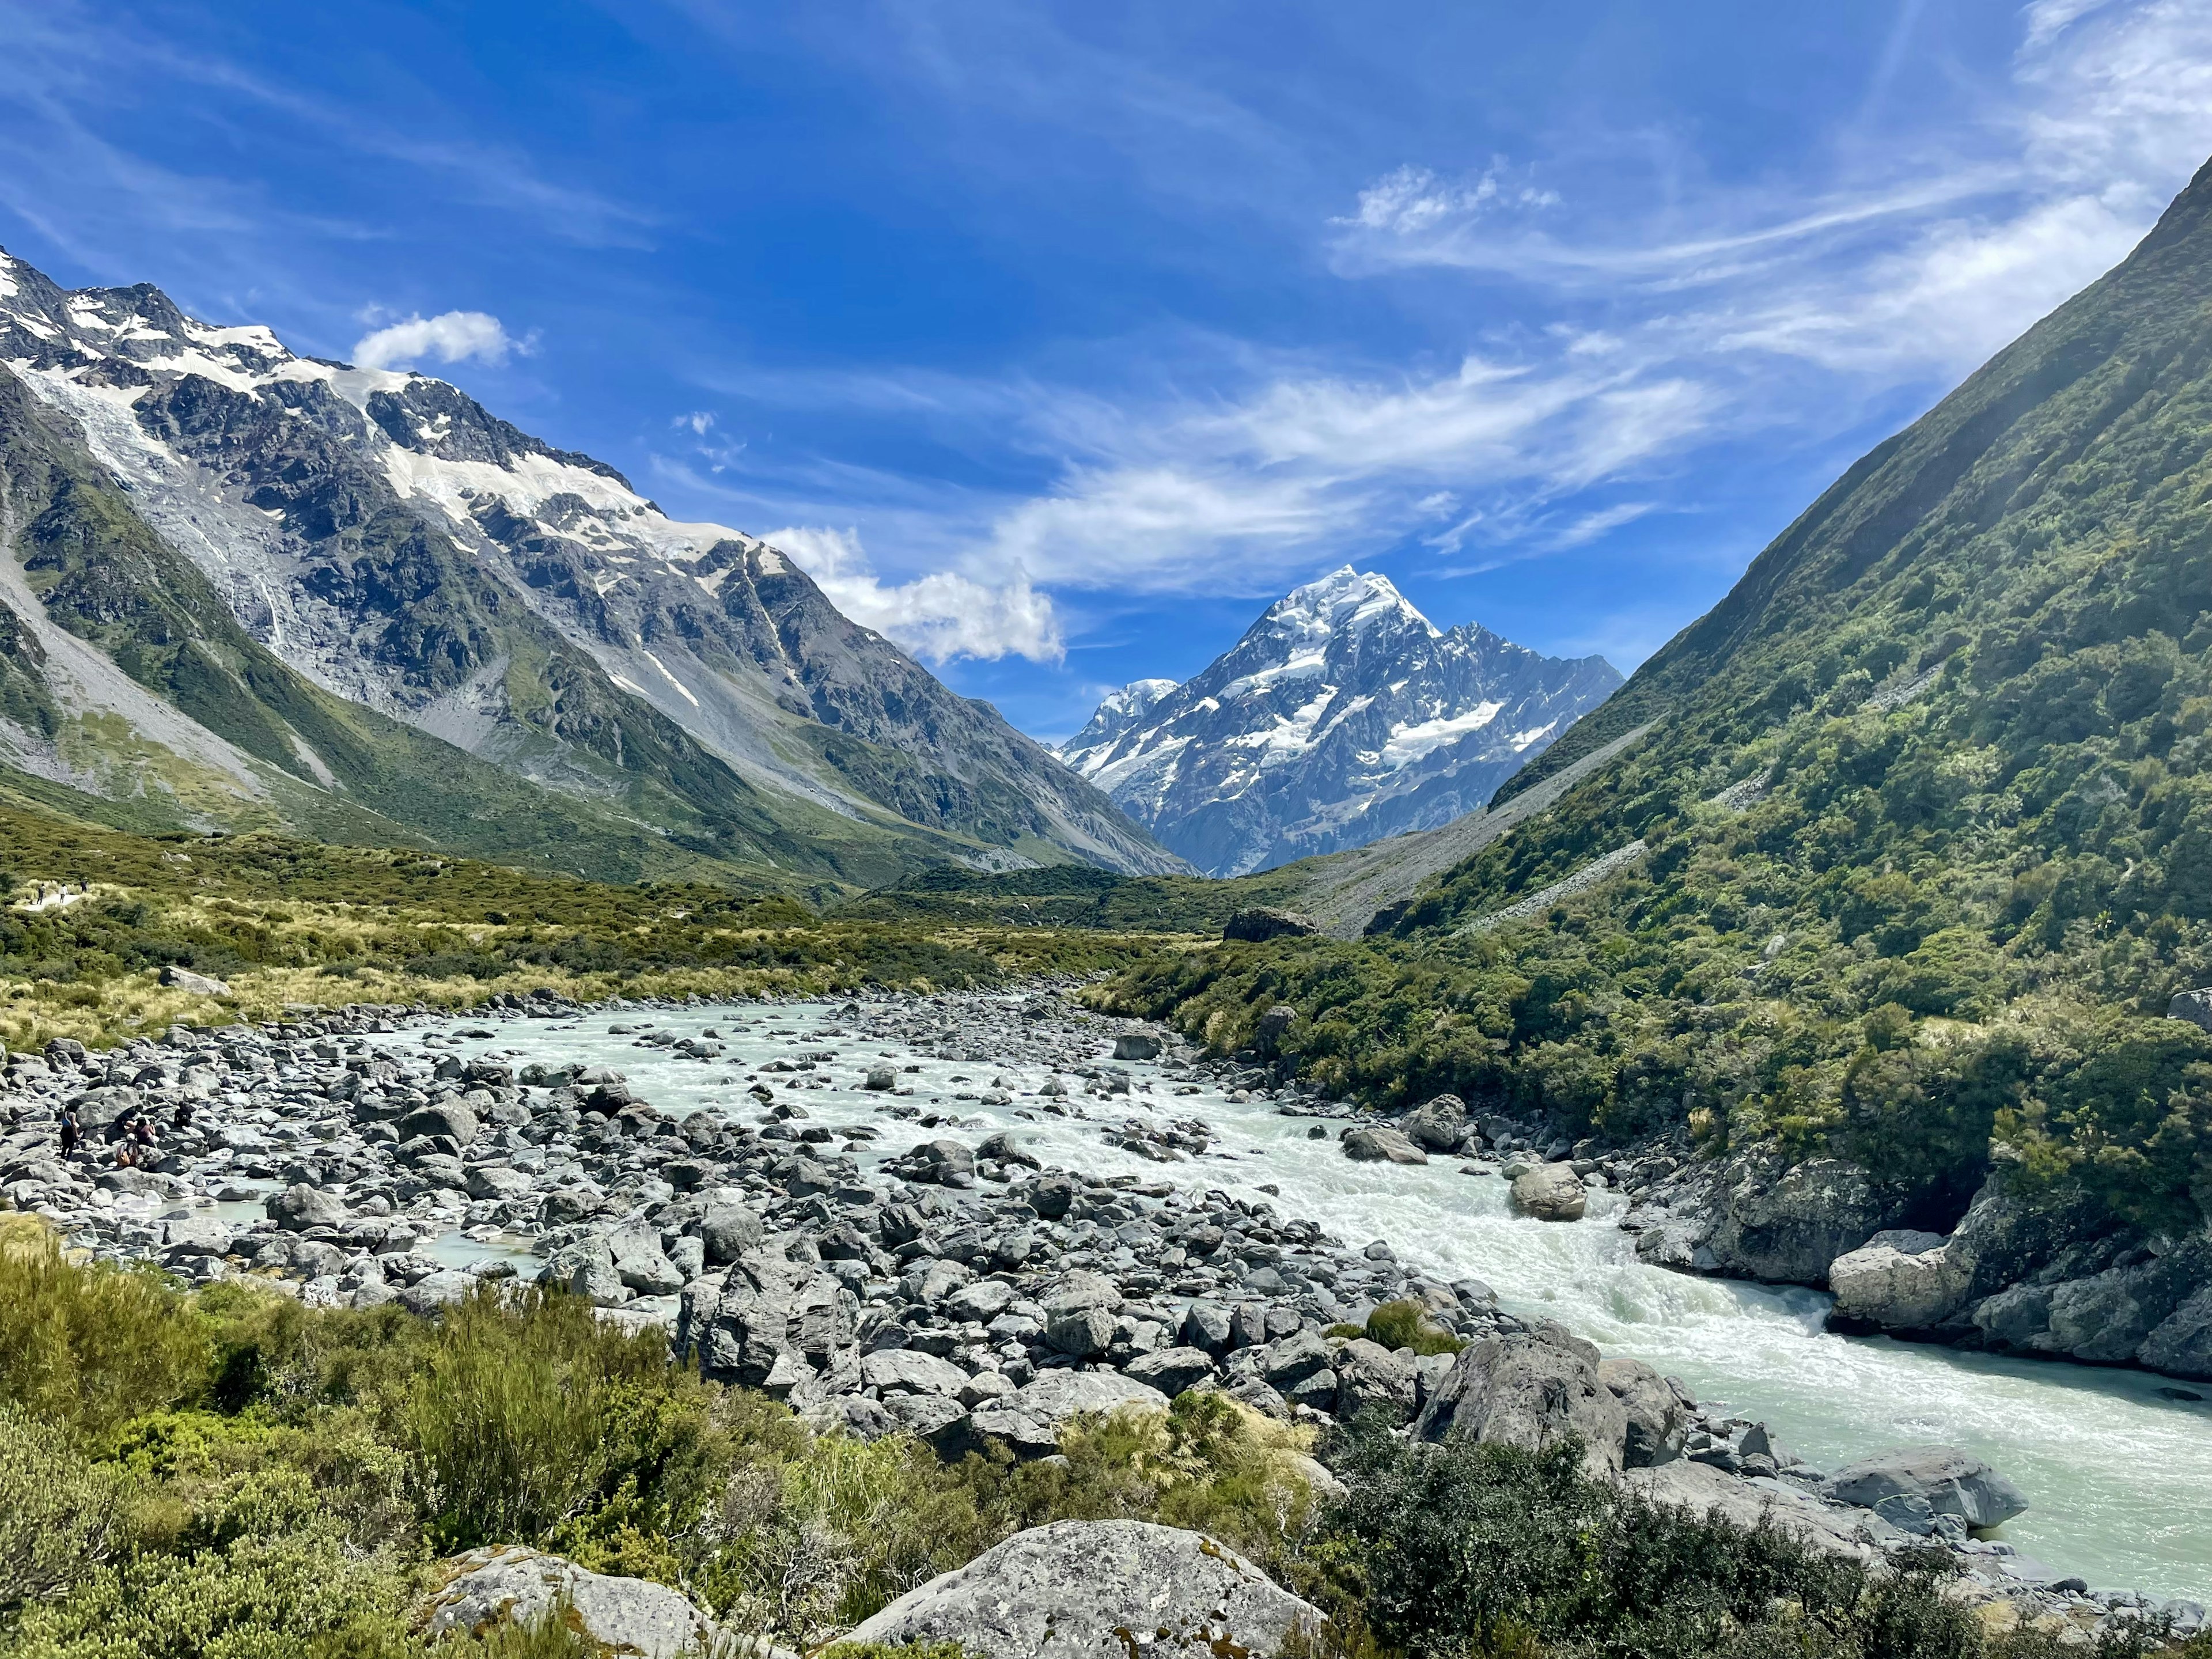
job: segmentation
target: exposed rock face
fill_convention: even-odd
[[[1656,1467],[1681,1458],[1691,1421],[1692,1401],[1680,1386],[1640,1362],[1620,1356],[1603,1359],[1598,1368],[1599,1380],[1620,1404],[1625,1420],[1623,1463],[1629,1468]]]
[[[1893,1222],[1898,1200],[1877,1188],[1863,1169],[1838,1158],[1814,1158],[1792,1165],[1772,1151],[1754,1148],[1697,1171],[1669,1200],[1634,1211],[1624,1224],[1638,1233],[1638,1254],[1656,1265],[1775,1282],[1826,1286],[1831,1264]]]
[[[1460,1354],[1419,1415],[1414,1431],[1422,1440],[1440,1441],[1456,1436],[1540,1450],[1572,1434],[1582,1437],[1587,1467],[1596,1473],[1617,1473],[1623,1466],[1627,1431],[1626,1414],[1620,1402],[1600,1379],[1598,1350],[1548,1322],[1529,1333],[1489,1339],[1473,1344]]]
[[[441,1564],[441,1586],[423,1602],[422,1613],[434,1638],[490,1632],[503,1626],[528,1628],[561,1613],[577,1633],[607,1654],[648,1659],[672,1659],[710,1651],[719,1634],[714,1622],[678,1591],[648,1580],[592,1573],[567,1559],[520,1545],[477,1550]]]
[[[1045,1656],[1089,1656],[1095,1659],[1127,1659],[1132,1652],[1194,1650],[1265,1656],[1279,1653],[1295,1629],[1319,1632],[1319,1610],[1275,1585],[1251,1563],[1202,1534],[1134,1521],[1060,1522],[1018,1534],[969,1563],[908,1593],[855,1628],[852,1642],[893,1644],[951,1641],[994,1659],[1042,1659]]]
[[[2058,1354],[2093,1363],[2122,1363],[2130,1359],[2182,1376],[2212,1379],[2212,1342],[2208,1342],[2207,1321],[2212,1315],[2212,1241],[2197,1237],[2157,1256],[2135,1249],[2122,1263],[2082,1277],[2057,1279],[2049,1273],[1990,1296],[1972,1308],[1972,1322],[1991,1348]]]
[[[1837,1299],[1832,1322],[1838,1328],[1865,1328],[1911,1331],[1932,1331],[1949,1322],[1965,1301],[1971,1278],[1963,1263],[1953,1258],[1951,1240],[1944,1236],[1907,1230],[1890,1230],[1876,1233],[1867,1243],[1836,1259],[1829,1268],[1829,1285]]]
[[[1499,783],[1621,682],[1602,659],[1546,659],[1472,624],[1439,632],[1382,576],[1345,568],[1277,601],[1229,652],[1181,687],[1142,681],[1106,699],[1086,727],[1061,749],[1062,756],[1169,846],[1213,875],[1233,875],[1443,823],[1483,805]]]
[[[2170,1000],[2167,1017],[2186,1020],[2209,1031],[2212,1031],[2212,988],[2201,988],[2176,994]]]
[[[1513,1204],[1526,1213],[1545,1221],[1573,1221],[1582,1219],[1587,1210],[1587,1188],[1569,1164],[1547,1163],[1525,1170],[1513,1179],[1510,1190]]]
[[[1974,1529],[1995,1527],[2027,1510],[2027,1500],[2016,1486],[1983,1461],[1957,1449],[1936,1446],[1900,1448],[1859,1461],[1833,1472],[1824,1484],[1823,1493],[1838,1501],[1869,1509],[1905,1530],[1925,1533],[1933,1516],[1951,1516]]]
[[[348,744],[381,744],[385,725],[338,713],[340,697],[404,726],[384,757],[404,781],[371,803],[416,826],[443,824],[431,776],[476,755],[489,776],[470,784],[476,807],[614,795],[660,832],[713,832],[741,862],[804,857],[827,872],[840,855],[804,845],[823,805],[884,825],[878,848],[1022,863],[1014,844],[1033,836],[1106,867],[1152,872],[1183,869],[1106,798],[981,702],[957,696],[887,639],[847,619],[787,554],[735,529],[672,522],[611,466],[522,433],[447,382],[296,356],[264,327],[210,328],[148,286],[64,291],[20,259],[0,256],[0,446],[27,466],[51,437],[79,473],[64,504],[99,496],[88,524],[132,526],[95,550],[108,614],[163,610],[168,644],[199,635],[209,660],[247,666],[221,690],[167,699],[149,672],[141,690],[39,667],[71,648],[45,617],[0,605],[0,676],[28,681],[48,711],[103,712],[266,814],[288,809],[293,792],[257,788],[245,754],[283,769],[300,793],[366,799],[378,786],[326,734],[332,716],[355,726]],[[58,621],[82,595],[66,580],[41,597]],[[41,508],[19,495],[14,509],[27,523]]]

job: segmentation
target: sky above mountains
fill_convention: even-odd
[[[268,323],[296,350],[439,373],[545,440],[612,461],[679,519],[713,519],[782,541],[843,605],[1042,737],[1072,732],[1109,685],[1196,672],[1287,587],[1348,562],[1384,571],[1439,625],[1474,619],[1536,650],[1634,664],[1705,607],[1844,465],[2124,252],[2212,149],[2212,12],[2187,0],[1902,0],[1826,9],[1745,3],[1056,5],[1036,0],[810,6],[654,0],[298,6],[0,0],[0,242],[67,284],[153,283],[210,321]]]

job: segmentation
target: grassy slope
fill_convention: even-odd
[[[2161,1014],[2172,993],[2212,977],[2212,169],[2207,169],[2127,263],[2040,324],[1921,421],[1863,459],[1756,562],[1735,591],[1533,768],[1520,789],[1649,720],[1659,725],[1541,815],[1453,869],[1371,944],[1237,949],[1163,963],[1121,987],[1121,1006],[1165,1014],[1233,1046],[1264,1005],[1287,998],[1306,1014],[1291,1039],[1314,1070],[1382,1099],[1446,1088],[1542,1107],[1565,1123],[1625,1133],[1686,1117],[1713,1147],[1765,1139],[1844,1150],[1945,1209],[1981,1178],[1994,1133],[2039,1181],[2084,1182],[2146,1228],[2195,1226],[2212,1207],[2212,1041]],[[1468,925],[1640,838],[1650,850],[1637,866],[1539,915],[1480,932]],[[1765,792],[1744,811],[1711,799],[1737,783]]]
[[[622,887],[522,871],[404,848],[367,848],[301,842],[276,836],[141,835],[0,797],[0,890],[27,897],[32,882],[90,889],[89,900],[39,913],[0,908],[0,1040],[20,1048],[65,1034],[98,1042],[185,1019],[204,1024],[276,1015],[287,1004],[428,1000],[462,1006],[497,993],[550,986],[574,995],[845,990],[871,982],[939,988],[994,983],[1025,973],[1094,971],[1121,966],[1158,945],[1158,935],[1006,925],[981,910],[956,918],[819,916],[787,896],[736,893],[720,882],[665,881]],[[228,981],[232,995],[210,999],[157,987],[158,969],[173,963]]]

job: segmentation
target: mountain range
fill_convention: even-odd
[[[882,636],[843,617],[792,559],[758,538],[714,525],[674,522],[611,466],[526,434],[443,380],[294,355],[266,327],[216,327],[189,318],[154,287],[64,290],[21,261],[0,253],[0,789],[137,826],[283,827],[330,840],[416,842],[617,879],[668,873],[873,884],[933,861],[992,868],[1075,860],[1139,873],[1183,868],[1098,792],[983,703],[959,697]]]
[[[1230,650],[1191,680],[1141,679],[1109,696],[1060,754],[1172,850],[1211,875],[1234,876],[1444,823],[1481,807],[1504,781],[1621,684],[1621,675],[1601,658],[1546,658],[1472,623],[1439,631],[1384,576],[1346,566],[1276,600]]]

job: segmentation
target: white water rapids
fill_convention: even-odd
[[[1178,1097],[1156,1064],[1120,1062],[1152,1091],[1087,1105],[1090,1121],[1042,1115],[1033,1093],[1047,1077],[1042,1066],[932,1058],[838,1024],[836,1003],[782,1003],[593,1012],[574,1022],[502,1021],[493,1036],[440,1044],[444,1052],[614,1066],[654,1105],[679,1117],[703,1107],[757,1122],[759,1109],[744,1092],[746,1070],[804,1048],[834,1048],[833,1086],[797,1095],[816,1123],[871,1123],[883,1137],[857,1158],[866,1170],[941,1133],[891,1116],[858,1085],[871,1065],[919,1065],[913,1103],[958,1112],[963,1121],[1013,1129],[1040,1159],[1089,1175],[1126,1175],[1270,1201],[1291,1218],[1310,1218],[1352,1247],[1383,1238],[1407,1264],[1448,1280],[1470,1274],[1489,1282],[1512,1311],[1552,1316],[1607,1352],[1635,1357],[1683,1379],[1700,1400],[1766,1423],[1790,1448],[1822,1468],[1903,1442],[1951,1443],[1979,1454],[2022,1486],[2034,1506],[1999,1534],[2028,1554],[2097,1587],[2212,1601],[2212,1402],[2161,1398],[2169,1380],[2142,1373],[2021,1360],[1825,1334],[1826,1295],[1688,1277],[1640,1265],[1614,1221],[1621,1200],[1599,1193],[1585,1221],[1550,1224],[1511,1214],[1502,1178],[1461,1174],[1458,1160],[1437,1158],[1424,1168],[1352,1163],[1330,1139],[1308,1140],[1310,1119],[1279,1115],[1272,1102],[1232,1103],[1216,1087]],[[1206,1120],[1218,1139],[1207,1155],[1182,1164],[1155,1164],[1106,1143],[1099,1123],[1145,1113]],[[611,1024],[646,1024],[681,1037],[715,1027],[730,1052],[709,1065],[608,1033]],[[1004,1078],[1014,1103],[994,1108],[955,1094],[980,1095],[994,1077]],[[471,1024],[458,1020],[390,1040],[410,1047],[434,1030],[447,1037]]]

